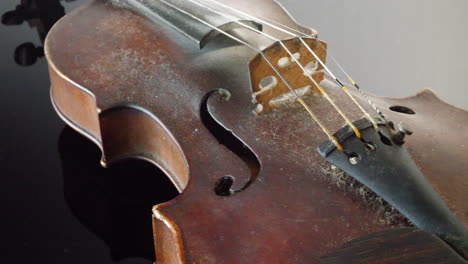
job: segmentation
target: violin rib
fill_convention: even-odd
[[[373,233],[411,225],[406,219],[379,197],[323,159],[315,150],[325,139],[320,129],[297,103],[286,98],[280,105],[261,115],[255,115],[248,63],[256,54],[249,48],[222,37],[213,38],[201,49],[194,42],[166,23],[158,24],[132,11],[114,6],[106,1],[95,1],[65,16],[49,33],[45,49],[50,68],[52,101],[59,115],[71,126],[88,137],[102,148],[104,161],[139,156],[158,165],[164,171],[181,193],[177,198],[153,207],[153,221],[157,264],[205,263],[320,263],[322,257],[331,254],[353,239]],[[466,201],[468,158],[468,113],[442,102],[426,90],[416,96],[403,99],[391,99],[368,95],[391,120],[406,122],[414,128],[414,135],[407,139],[408,150],[429,182],[464,225],[468,226],[468,205]],[[221,144],[201,116],[202,105],[208,93],[221,88],[229,92],[229,101],[215,96],[205,101],[206,114],[245,145],[259,161],[258,175],[252,179],[252,168],[226,144]],[[302,30],[281,7],[269,0],[235,1],[241,7],[275,19],[280,23]],[[339,115],[329,115],[334,111],[323,97],[314,93],[304,98],[333,132],[345,125]],[[338,87],[326,79],[322,83],[332,97],[354,121],[363,116]],[[230,189],[243,191],[220,195],[215,191],[219,178],[230,177],[234,180]],[[349,90],[364,104],[362,94]],[[404,107],[412,109],[416,114],[404,114]],[[256,36],[251,31],[245,36]]]

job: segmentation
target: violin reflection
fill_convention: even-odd
[[[21,0],[21,3],[13,10],[7,12],[2,15],[2,24],[7,25],[20,25],[26,21],[31,28],[36,28],[40,39],[43,45],[47,34],[52,27],[61,17],[65,15],[65,8],[61,5],[60,0]],[[22,66],[28,66],[32,65],[40,58],[44,56],[44,51],[43,46],[36,46],[31,42],[26,42],[21,44],[15,49],[14,58],[16,63]],[[66,2],[71,2],[76,0],[66,0]]]
[[[65,198],[72,212],[85,227],[104,241],[109,247],[113,261],[118,261],[132,257],[140,257],[153,262],[155,257],[153,243],[151,215],[151,210],[154,205],[171,199],[177,195],[177,191],[165,175],[154,166],[146,162],[135,160],[126,162],[104,169],[99,164],[101,152],[94,144],[67,126],[62,132],[59,139],[59,151],[61,156]]]

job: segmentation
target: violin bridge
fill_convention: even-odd
[[[249,67],[252,91],[253,91],[253,102],[257,104],[255,112],[259,114],[269,111],[277,105],[271,103],[272,100],[290,91],[287,85],[282,78],[294,89],[302,88],[308,86],[313,87],[313,91],[318,92],[318,90],[301,68],[295,62],[279,42],[274,43],[262,51],[263,55],[259,53],[249,62]],[[323,80],[324,76],[322,71],[323,67],[309,50],[304,45],[299,38],[293,38],[282,41],[282,42],[318,84]],[[304,41],[324,63],[326,55],[326,43],[314,38],[308,38],[302,37]],[[264,57],[268,59],[271,65],[266,61]],[[272,64],[276,68],[276,72],[272,67]],[[278,72],[282,77],[278,76]]]

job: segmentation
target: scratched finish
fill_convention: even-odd
[[[342,188],[346,182],[342,173],[323,160],[315,149],[326,138],[298,104],[287,102],[267,113],[258,116],[253,113],[247,63],[256,54],[247,48],[220,37],[208,43],[202,51],[197,45],[163,23],[157,25],[131,12],[96,2],[65,17],[49,34],[46,51],[52,72],[52,80],[65,76],[96,96],[96,106],[103,110],[122,105],[137,105],[154,114],[166,127],[177,141],[186,157],[189,171],[189,183],[179,186],[184,191],[176,199],[155,208],[156,250],[158,264],[183,263],[319,263],[320,256],[330,253],[352,238],[406,224],[398,217],[389,219],[389,213],[368,199],[367,189]],[[418,96],[404,100],[376,99],[383,109],[395,103],[413,105],[417,114],[410,117],[386,111],[395,120],[401,119],[417,126],[408,143],[416,161],[430,181],[462,221],[468,223],[468,205],[463,203],[466,189],[467,151],[463,143],[468,139],[467,127],[468,113],[444,104],[426,92]],[[261,170],[255,181],[243,192],[230,196],[216,196],[213,190],[215,183],[221,176],[230,175],[235,177],[234,189],[240,188],[249,180],[250,170],[240,159],[217,141],[200,120],[200,105],[206,93],[217,88],[226,88],[231,94],[230,100],[225,102],[215,93],[208,101],[208,107],[213,117],[239,137],[259,158]],[[344,122],[320,94],[315,93],[306,100],[332,131],[344,126]],[[339,89],[325,83],[329,93],[353,120],[361,118],[362,114]],[[265,0],[258,2],[261,8],[253,12],[275,15],[283,22],[295,27],[292,21],[274,5]],[[125,133],[126,127],[113,127],[114,133]],[[255,1],[235,1],[247,4]],[[458,124],[456,133],[451,127]]]
[[[453,251],[450,247],[437,237],[429,233],[419,229],[409,228],[399,228],[375,233],[354,239],[341,247],[335,252],[327,256],[322,257],[321,264],[351,264],[374,263],[397,264],[412,264],[416,263],[433,264],[466,264],[467,262]]]

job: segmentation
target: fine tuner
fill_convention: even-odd
[[[392,248],[395,259],[416,263],[437,263],[417,258],[425,249],[445,256],[455,263],[463,263],[468,256],[467,207],[463,201],[463,189],[468,183],[464,174],[468,152],[458,143],[467,140],[467,135],[454,131],[448,132],[439,127],[466,126],[467,113],[440,102],[431,92],[425,91],[411,98],[398,100],[378,97],[366,93],[327,50],[327,43],[318,39],[317,31],[297,24],[278,3],[268,0],[246,1],[209,0],[97,0],[66,16],[48,34],[45,53],[50,65],[52,102],[59,116],[72,127],[96,143],[103,151],[102,165],[109,166],[122,159],[139,158],[153,163],[163,171],[181,193],[177,199],[155,206],[152,211],[157,263],[368,263],[362,251],[384,261],[382,248]],[[460,183],[448,188],[440,174]],[[380,240],[375,246],[361,243],[363,237]],[[334,73],[326,63],[328,57],[340,71]],[[375,206],[369,205],[370,200],[384,201]],[[444,140],[443,144],[434,144],[434,138]],[[397,236],[399,244],[390,244]]]

